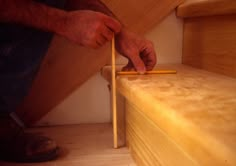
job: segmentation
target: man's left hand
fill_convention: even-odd
[[[125,57],[128,58],[128,63],[122,70],[126,71],[135,70],[141,73],[144,73],[145,71],[152,70],[156,63],[156,55],[153,44],[152,42],[147,40],[140,37],[135,34],[123,29],[120,33],[116,35],[116,50]]]

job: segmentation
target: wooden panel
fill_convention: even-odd
[[[170,139],[166,133],[165,133],[157,126],[136,107],[131,103],[130,104],[128,100],[126,103],[126,111],[127,117],[126,115],[127,131],[127,142],[129,142],[129,147],[132,148],[131,154],[141,154],[138,158],[142,161],[137,161],[138,165],[143,166],[171,166],[175,165],[188,166],[196,166],[197,164],[181,149],[178,146],[174,141]]]
[[[24,102],[18,111],[19,116],[23,119],[25,123],[29,125],[38,120],[47,113],[58,104],[74,90],[82,84],[91,76],[99,71],[106,63],[110,61],[110,49],[105,46],[103,48],[96,50],[86,48],[77,46],[69,42],[64,39],[59,37],[55,37],[50,48],[46,57],[42,65],[39,73],[28,96],[26,98]]]
[[[202,166],[236,166],[236,160],[235,156],[236,152],[236,97],[236,79],[194,68],[188,67],[184,65],[159,65],[158,69],[175,69],[178,73],[175,75],[148,75],[126,76],[121,76],[117,77],[117,87],[120,93],[139,110],[144,115],[157,126],[186,153],[197,163]],[[134,148],[140,148],[135,145],[131,145],[131,149]],[[135,155],[136,157],[145,155],[140,153]],[[141,130],[145,132],[146,128]],[[131,143],[129,140],[129,146]]]
[[[132,159],[127,148],[113,149],[112,128],[111,124],[95,124],[93,125],[77,125],[61,126],[45,128],[39,128],[31,129],[31,133],[32,132],[43,134],[49,136],[55,140],[56,140],[60,147],[62,148],[61,155],[57,160],[48,162],[38,163],[11,163],[0,161],[0,166],[134,166],[136,165]]]
[[[183,63],[196,67],[223,74],[234,77],[236,77],[236,49],[235,45],[236,41],[236,15],[229,15],[225,16],[203,17],[185,19],[184,28],[183,58]]]
[[[177,15],[181,17],[190,17],[203,16],[218,15],[235,14],[236,12],[236,1],[234,0],[187,0],[187,1],[179,6],[177,10]]]
[[[174,9],[181,3],[185,0],[147,0],[143,1],[129,0],[123,1],[125,0],[102,0],[115,14],[122,23],[131,30],[137,33],[142,34],[151,28],[152,28],[157,24]]]

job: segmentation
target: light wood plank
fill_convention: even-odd
[[[127,142],[129,142],[129,146],[132,146],[134,152],[130,154],[137,153],[142,153],[139,158],[143,162],[136,162],[141,166],[171,166],[175,165],[188,166],[195,166],[199,165],[195,163],[174,141],[170,139],[166,133],[165,133],[157,126],[147,117],[133,104],[126,100],[126,111],[127,137]],[[138,143],[135,146],[135,142],[140,142]],[[134,149],[138,147],[140,149]],[[146,164],[140,164],[144,162]],[[142,146],[143,143],[143,148]]]
[[[114,148],[118,148],[118,138],[117,121],[117,106],[116,101],[117,103],[116,94],[116,68],[115,57],[116,59],[115,52],[116,54],[115,45],[115,39],[113,36],[111,47],[111,56],[112,74],[111,72],[112,78],[112,82],[111,86],[112,90],[111,89],[112,99],[112,109],[113,115],[112,113],[113,117],[112,119],[113,125],[113,143]]]
[[[184,28],[183,58],[183,63],[189,65],[200,68],[215,72],[229,76],[236,77],[236,49],[235,45],[236,41],[236,15],[228,15],[226,16],[219,16],[205,17],[193,18],[185,19]]]
[[[40,133],[49,136],[57,141],[59,145],[63,148],[61,156],[57,160],[49,162],[41,163],[20,164],[14,163],[9,163],[0,161],[0,166],[111,166],[135,166],[135,164],[131,157],[127,148],[113,149],[112,128],[112,124],[94,124],[92,125],[79,125],[63,126],[44,128],[37,128],[30,130],[33,132]]]
[[[234,0],[187,0],[186,2],[180,5],[177,9],[177,15],[181,17],[191,17],[204,16],[221,15],[236,14],[236,1]]]
[[[140,1],[132,0],[114,0],[116,1],[110,0],[102,0],[111,10],[111,11],[115,13],[119,20],[121,20],[124,25],[129,29],[139,34],[143,34],[152,28],[159,23],[166,16],[172,11],[180,4],[185,0],[157,0],[159,1],[153,0]]]
[[[202,166],[232,166],[236,165],[236,160],[235,156],[236,152],[236,92],[236,79],[229,77],[182,65],[159,65],[157,69],[173,69],[177,71],[177,75],[143,75],[121,76],[117,77],[117,88],[122,95],[137,108],[144,115],[157,126],[188,155],[198,164]],[[141,152],[135,156],[144,157]],[[131,149],[137,147],[131,145]],[[132,143],[129,141],[128,145]]]

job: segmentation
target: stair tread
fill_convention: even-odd
[[[236,160],[234,156],[236,152],[236,79],[183,65],[159,65],[158,68],[165,69],[173,69],[177,70],[177,74],[163,75],[153,75],[119,76],[117,78],[117,88],[120,93],[125,96],[127,100],[138,107],[157,125],[165,132],[190,155],[191,155],[199,159],[212,157],[219,161],[236,164]],[[110,67],[103,68],[103,76],[109,80],[109,74]]]

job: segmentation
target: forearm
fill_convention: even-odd
[[[16,23],[44,30],[53,32],[60,33],[60,31],[63,31],[63,25],[66,19],[66,13],[65,11],[50,7],[34,1],[30,0],[0,0],[0,22]]]

